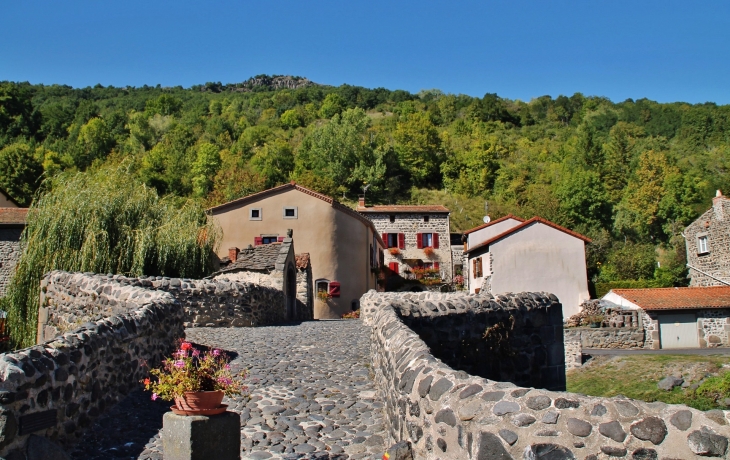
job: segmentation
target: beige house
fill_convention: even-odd
[[[496,294],[506,292],[546,292],[555,294],[563,305],[563,314],[565,318],[579,312],[579,305],[589,298],[585,253],[585,245],[590,239],[538,217],[525,221],[514,216],[507,216],[466,232],[465,264],[468,269],[467,285],[470,292],[474,293],[483,291]]]
[[[0,296],[4,295],[15,266],[21,255],[20,239],[22,231],[25,227],[28,208],[23,208],[1,189],[0,191]]]
[[[218,256],[222,259],[228,256],[228,248],[243,248],[251,244],[255,246],[283,241],[290,229],[298,251],[309,254],[313,281],[315,319],[332,319],[359,307],[359,298],[370,289],[377,289],[377,271],[384,244],[372,222],[356,212],[329,197],[303,187],[292,182],[208,209],[208,213],[220,225],[223,234]]]

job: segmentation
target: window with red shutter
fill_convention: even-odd
[[[417,247],[418,249],[422,249],[423,247],[422,239],[422,235],[421,233],[417,233],[416,236]]]
[[[388,233],[383,233],[382,235],[382,239],[385,245],[386,250],[388,247],[389,249],[388,240]]]
[[[405,249],[405,234],[403,233],[398,233],[398,245],[399,249]]]
[[[255,246],[262,245],[263,243],[263,238],[261,237],[254,237],[254,244]]]
[[[433,264],[433,268],[437,270],[441,269],[440,268],[440,266],[439,262],[434,262]]]
[[[278,243],[279,242],[283,242],[285,238],[286,237],[281,236],[277,238]]]
[[[432,233],[432,246],[434,249],[438,249],[439,247],[439,234],[437,233]]]
[[[336,281],[331,281],[329,284],[329,295],[334,298],[335,297],[340,297],[340,283]]]
[[[392,262],[390,263],[389,264],[389,269],[395,274],[399,274],[399,263],[397,262]]]

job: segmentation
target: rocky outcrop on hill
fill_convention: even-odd
[[[271,75],[259,75],[250,78],[244,82],[231,84],[209,83],[200,86],[200,91],[205,92],[213,92],[217,93],[226,91],[237,92],[272,91],[284,88],[289,89],[295,89],[312,86],[325,86],[314,82],[306,78],[297,76]]]

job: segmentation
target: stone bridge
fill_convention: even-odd
[[[0,356],[0,456],[7,458],[162,458],[159,436],[162,416],[170,403],[151,402],[138,387],[148,369],[174,350],[182,337],[205,346],[220,348],[233,356],[233,369],[250,368],[251,399],[231,398],[223,401],[242,416],[241,441],[243,458],[379,458],[386,447],[401,440],[411,444],[414,458],[467,459],[569,459],[576,458],[685,459],[703,456],[726,457],[729,431],[724,411],[702,412],[684,407],[614,398],[594,398],[565,393],[565,368],[561,306],[553,295],[531,293],[491,295],[420,293],[368,293],[360,300],[364,320],[303,322],[278,326],[285,314],[280,291],[246,283],[111,276],[54,272],[44,278],[38,345]]]

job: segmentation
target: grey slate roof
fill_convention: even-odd
[[[240,250],[237,260],[225,268],[225,271],[238,270],[274,270],[279,253],[282,247],[282,243],[272,243],[251,247],[253,248],[245,248]]]

